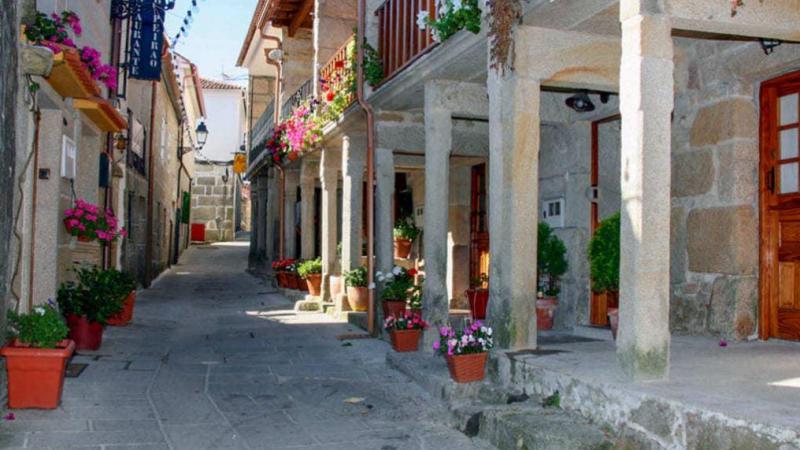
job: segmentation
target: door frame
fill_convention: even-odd
[[[777,300],[778,272],[775,253],[778,247],[778,233],[776,220],[769,209],[777,203],[778,197],[772,192],[775,188],[775,161],[773,156],[778,145],[775,133],[771,132],[777,117],[777,108],[778,90],[784,88],[800,90],[800,71],[794,71],[763,82],[760,87],[759,128],[759,331],[759,338],[765,340],[779,337]]]

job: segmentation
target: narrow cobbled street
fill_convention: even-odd
[[[166,449],[408,449],[489,448],[437,423],[445,417],[421,389],[385,365],[386,343],[370,339],[338,340],[337,336],[359,332],[318,313],[293,313],[291,303],[246,271],[248,247],[242,242],[194,247],[150,289],[140,293],[133,323],[125,328],[108,328],[102,349],[95,353],[79,353],[71,362],[89,364],[77,378],[66,378],[62,406],[53,411],[15,410],[15,419],[2,421],[1,448]]]

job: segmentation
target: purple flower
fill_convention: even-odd
[[[437,341],[433,343],[433,349],[438,351],[441,347],[441,346],[440,342]]]

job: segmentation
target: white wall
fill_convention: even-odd
[[[205,122],[209,131],[207,140],[201,152],[203,156],[214,161],[228,161],[233,159],[233,153],[239,151],[239,147],[243,144],[243,128],[245,117],[243,103],[242,91],[235,89],[204,89],[203,92],[206,110],[206,117]]]

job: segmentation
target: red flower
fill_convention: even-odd
[[[407,274],[412,277],[417,275],[418,271],[417,270],[412,268],[412,269],[407,270]]]
[[[335,68],[339,69],[344,68],[344,60],[339,60],[335,62]]]
[[[326,100],[329,102],[333,101],[335,97],[335,95],[333,91],[329,91],[326,95]]]

